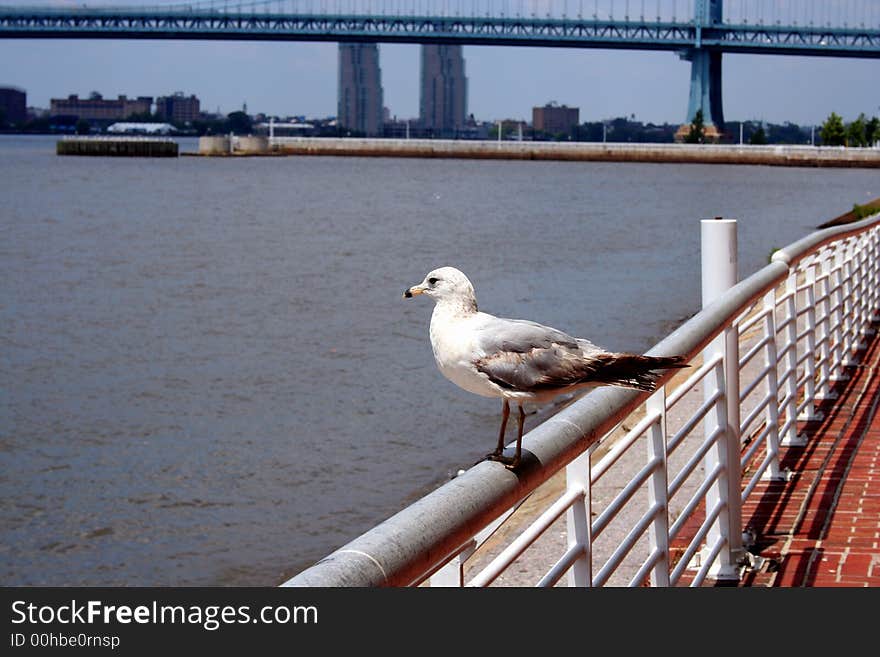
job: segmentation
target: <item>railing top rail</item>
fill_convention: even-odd
[[[860,221],[832,227],[814,232],[789,245],[774,252],[772,260],[776,262],[783,262],[792,267],[806,257],[832,242],[856,235],[880,221],[880,215],[875,214]]]
[[[523,462],[515,472],[485,460],[287,581],[282,586],[403,586],[417,583],[461,548],[488,523],[514,505],[611,430],[647,398],[648,393],[618,388],[601,388],[590,393],[530,431],[523,439]],[[858,233],[880,222],[880,214],[856,223],[819,231],[780,250],[771,263],[742,281],[687,321],[647,352],[651,355],[684,355],[691,360],[718,334],[753,303],[788,277],[789,265],[830,241]],[[658,381],[661,386],[674,375],[670,370]]]

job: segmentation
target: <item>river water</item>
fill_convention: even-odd
[[[877,172],[727,166],[333,158],[135,159],[57,157],[53,137],[0,137],[0,354],[0,583],[7,585],[275,585],[382,520],[480,458],[494,446],[501,404],[457,390],[436,371],[426,333],[432,305],[426,298],[403,301],[401,293],[435,266],[455,265],[470,275],[483,310],[545,322],[615,350],[645,350],[699,308],[699,220],[719,215],[739,219],[742,276],[765,264],[769,253],[853,205],[880,196]]]

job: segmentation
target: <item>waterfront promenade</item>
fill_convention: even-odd
[[[790,145],[678,144],[565,142],[468,140],[286,137],[234,137],[231,145],[227,136],[201,137],[198,156],[318,156],[431,158],[603,162],[685,163],[852,168],[880,168],[880,148],[855,148]]]
[[[753,570],[748,571],[740,582],[741,586],[880,586],[880,415],[880,339],[876,334],[867,341],[865,352],[859,363],[845,369],[851,379],[837,383],[838,399],[825,402],[817,408],[825,415],[822,421],[803,423],[800,428],[808,438],[806,446],[784,448],[780,455],[780,466],[791,472],[791,481],[762,483],[743,507],[745,525],[756,533],[757,541],[750,551],[759,557]]]

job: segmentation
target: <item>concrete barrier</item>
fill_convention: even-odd
[[[243,136],[237,138],[237,146],[235,152],[248,155],[252,155],[265,154],[269,152],[269,139],[265,136]]]
[[[800,146],[768,146],[701,144],[646,144],[559,142],[523,142],[497,141],[370,139],[344,138],[277,137],[271,141],[275,152],[292,155],[497,159],[687,163],[741,164],[787,166],[880,168],[880,149]]]
[[[203,136],[199,138],[199,155],[228,155],[230,152],[230,142],[228,136]]]

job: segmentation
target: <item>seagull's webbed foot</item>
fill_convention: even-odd
[[[487,455],[484,460],[486,460],[499,462],[509,469],[513,470],[519,465],[521,458],[519,454],[515,454],[514,456],[506,456],[502,454],[497,454],[493,452]]]
[[[509,469],[513,470],[518,466],[521,460],[521,447],[522,429],[524,414],[521,404],[519,407],[519,419],[518,436],[515,455],[512,457],[503,455],[504,447],[504,440],[506,427],[510,412],[508,399],[504,399],[502,410],[502,421],[499,433],[497,446],[495,450],[486,456],[484,460],[495,461],[503,464]]]

